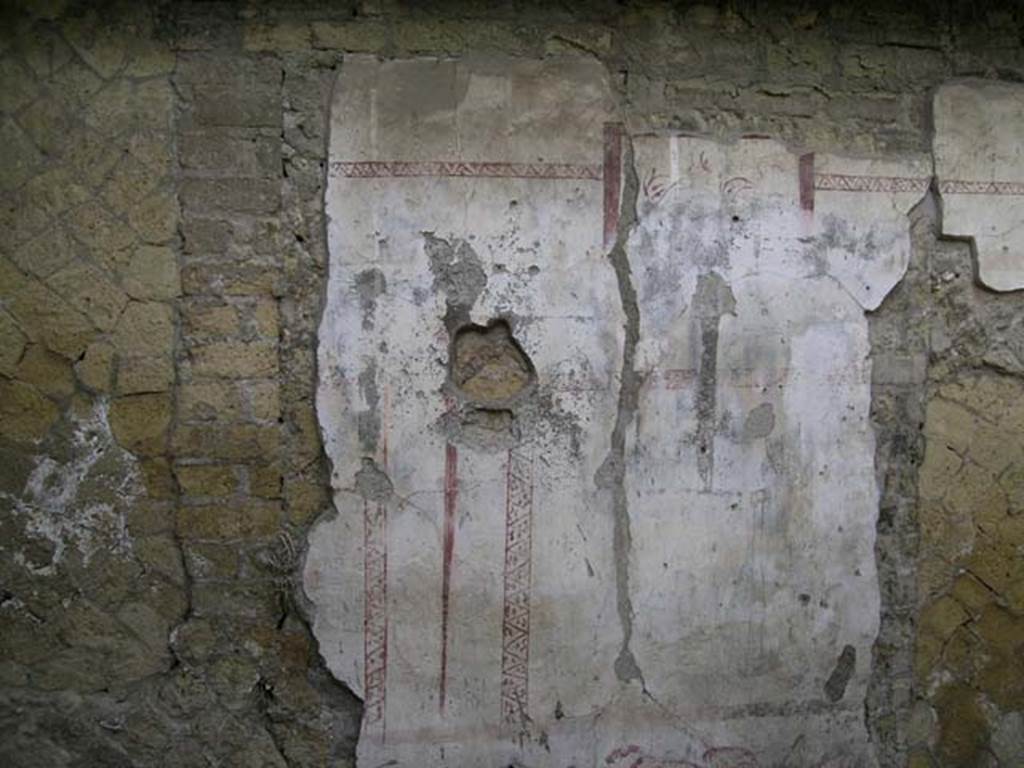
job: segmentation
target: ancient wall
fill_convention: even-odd
[[[1024,15],[1017,4],[597,3],[69,3],[6,4],[0,29],[0,189],[5,236],[0,252],[0,761],[11,766],[346,765],[421,759],[442,765],[480,764],[444,719],[486,731],[509,764],[1005,766],[1024,764],[1024,213],[1022,139]],[[531,606],[530,688],[519,677],[521,606]],[[428,166],[379,168],[372,163],[458,161],[511,163],[469,170]],[[394,733],[395,752],[380,751],[384,712],[395,726],[423,724],[424,734]],[[372,675],[383,648],[393,647],[386,705]],[[391,625],[365,620],[388,586]],[[567,606],[590,639],[557,632]],[[468,131],[454,143],[446,121],[423,119],[444,112]],[[373,536],[395,533],[384,569]],[[406,616],[421,616],[426,642],[410,638]],[[534,569],[522,580],[524,529]],[[515,711],[520,728],[502,732],[503,713]],[[572,545],[579,521],[590,540]]]

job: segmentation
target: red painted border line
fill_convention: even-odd
[[[814,153],[808,153],[800,156],[798,172],[799,180],[799,190],[800,206],[802,210],[809,211],[814,211],[814,198],[815,184],[814,167],[815,157]]]
[[[502,626],[502,650],[500,695],[502,720],[507,723],[521,724],[528,716],[528,680],[529,666],[533,492],[532,459],[509,449],[507,462],[505,550],[503,579],[504,587]]]
[[[520,163],[497,161],[335,161],[330,164],[330,171],[347,178],[459,177],[510,178],[558,180],[562,179],[600,181],[603,169],[598,165],[561,163]]]
[[[387,565],[387,509],[385,504],[364,502],[364,727],[368,730],[372,728],[378,733],[382,744],[385,738],[386,692],[388,645]]]
[[[924,193],[931,185],[931,177],[925,177],[871,176],[823,173],[814,175],[814,189],[826,191],[857,192],[905,192]],[[1024,182],[1006,181],[987,181],[948,179],[939,182],[938,187],[941,194],[954,194],[1008,196],[1024,196]],[[804,199],[803,176],[801,176],[801,203]],[[803,156],[801,162],[801,173],[803,170]]]
[[[1024,183],[1007,181],[979,181],[957,180],[948,180],[939,182],[939,191],[944,194],[954,194],[1012,196],[1024,195]]]
[[[456,446],[448,443],[445,452],[443,558],[442,591],[442,640],[439,688],[439,706],[442,714],[446,711],[447,693],[448,629],[449,625],[451,574],[454,546],[455,522],[458,488],[458,456]]]
[[[814,189],[826,191],[861,192],[917,192],[924,193],[928,188],[931,181],[929,177],[864,176],[860,175],[836,174],[823,173],[814,175]]]
[[[604,186],[603,209],[603,241],[605,249],[610,249],[617,238],[620,213],[621,195],[622,151],[623,126],[619,123],[609,123],[604,126],[603,138],[604,142],[603,177]]]

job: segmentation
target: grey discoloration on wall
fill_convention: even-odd
[[[487,276],[477,255],[466,240],[449,241],[436,237],[431,233],[424,233],[425,249],[434,278],[434,288],[444,293],[446,305],[445,325],[453,336],[459,327],[469,321],[469,313],[487,284]]]
[[[825,695],[830,702],[837,702],[843,698],[847,684],[855,669],[856,663],[856,650],[853,646],[845,645],[838,658],[835,667],[825,683],[824,688]]]
[[[708,272],[699,276],[693,300],[693,313],[698,325],[699,341],[699,351],[698,385],[696,392],[697,431],[696,438],[698,472],[705,491],[711,491],[715,454],[714,439],[719,427],[719,417],[716,404],[719,327],[722,316],[735,314],[736,301],[728,284],[715,272]]]
[[[355,491],[367,501],[384,502],[390,498],[394,490],[392,482],[385,472],[381,470],[371,458],[363,458],[361,469],[355,474]]]
[[[377,450],[380,438],[381,427],[380,404],[380,396],[377,383],[377,371],[375,362],[371,360],[359,374],[357,379],[361,394],[368,407],[357,415],[359,437],[362,449],[366,452],[372,454]]]
[[[513,411],[505,409],[471,408],[463,411],[460,417],[451,428],[451,433],[455,441],[480,450],[489,451],[507,450],[517,444],[521,435],[518,421]]]
[[[745,417],[742,433],[744,439],[752,440],[766,438],[772,433],[775,423],[774,408],[771,403],[762,403],[751,410]]]
[[[372,329],[375,321],[374,316],[377,298],[387,291],[386,279],[380,269],[368,269],[359,273],[355,279],[355,285],[360,297],[360,303],[363,310],[363,325],[365,329]]]

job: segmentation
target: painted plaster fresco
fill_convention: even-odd
[[[333,474],[337,515],[315,526],[303,574],[321,652],[331,672],[366,703],[357,755],[361,766],[689,766],[875,766],[862,716],[880,604],[873,548],[878,502],[869,419],[870,365],[867,316],[902,277],[909,258],[907,213],[928,189],[929,158],[885,162],[796,153],[761,137],[722,143],[690,136],[627,135],[618,122],[605,69],[588,61],[390,60],[347,57],[333,92],[328,195],[330,278],[319,343],[318,415]]]
[[[312,532],[304,585],[316,608],[315,631],[330,670],[366,701],[358,755],[361,765],[472,765],[512,763],[526,753],[551,761],[538,736],[556,716],[597,711],[614,680],[612,662],[619,638],[610,575],[614,572],[609,504],[592,480],[606,458],[619,395],[612,383],[621,368],[623,324],[618,285],[603,248],[606,225],[614,230],[619,188],[605,189],[605,145],[620,146],[605,71],[594,63],[552,59],[541,63],[381,62],[347,57],[334,94],[327,208],[331,262],[328,303],[321,330],[319,412],[327,452],[334,464],[337,516]]]
[[[634,141],[638,183],[638,223],[629,240],[641,321],[636,367],[642,372],[637,420],[627,447],[627,491],[633,550],[629,570],[635,668],[653,701],[703,734],[703,743],[739,745],[752,751],[749,765],[873,765],[862,713],[880,607],[873,549],[878,505],[873,463],[874,441],[869,422],[870,371],[867,311],[876,308],[904,273],[909,257],[907,214],[928,186],[902,182],[927,174],[926,158],[894,164],[792,153],[777,143],[756,137],[722,145],[699,137],[638,137]],[[677,738],[667,723],[649,734],[661,753],[700,762],[676,747]]]
[[[979,279],[991,289],[1005,291],[1024,288],[1024,148],[1019,140],[1024,122],[1024,85],[1006,82],[965,80],[948,83],[939,88],[934,99],[934,145],[935,171],[942,200],[944,234],[972,238],[976,250]]]

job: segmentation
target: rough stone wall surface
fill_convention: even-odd
[[[344,54],[541,56],[574,53],[596,57],[611,71],[629,131],[669,128],[721,137],[760,132],[802,149],[886,157],[931,149],[931,92],[950,77],[1024,80],[1024,15],[1015,3],[860,3],[586,4],[445,2],[79,4],[56,1],[4,5],[0,38],[0,221],[0,531],[0,760],[11,766],[348,765],[353,758],[361,707],[322,667],[296,585],[308,527],[331,508],[315,413],[315,337],[327,275],[323,209],[328,94]],[[1024,392],[1024,300],[1019,291],[997,295],[978,286],[970,244],[941,238],[941,206],[929,195],[911,216],[915,249],[908,274],[870,319],[877,473],[882,491],[877,550],[883,612],[865,718],[884,766],[1008,766],[1022,763],[1022,404]]]

